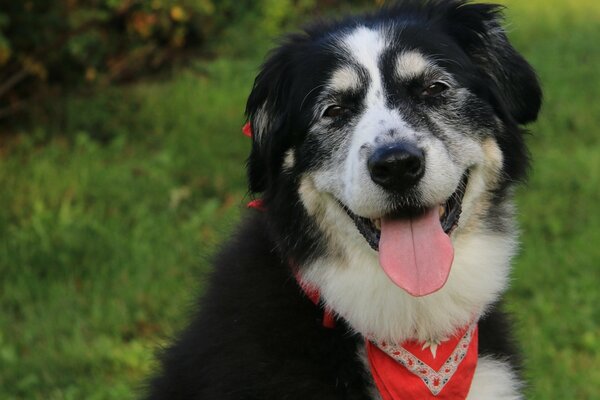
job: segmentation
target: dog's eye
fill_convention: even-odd
[[[326,109],[323,115],[323,117],[332,118],[336,118],[342,116],[348,112],[348,109],[337,105],[333,105],[335,106],[331,106]]]
[[[434,83],[425,88],[421,93],[422,98],[423,97],[435,97],[441,94],[449,88],[450,87],[446,84],[442,82],[434,82]]]

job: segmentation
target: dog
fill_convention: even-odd
[[[249,190],[259,199],[216,258],[214,271],[193,320],[161,357],[161,370],[149,383],[147,399],[255,400],[260,399],[522,399],[519,358],[510,334],[510,324],[498,305],[509,281],[510,261],[518,246],[512,191],[525,178],[529,163],[523,127],[537,118],[543,96],[535,71],[510,44],[502,27],[502,6],[458,0],[405,0],[370,14],[314,24],[300,33],[288,35],[269,55],[256,78],[247,103],[248,131],[253,143],[247,163]]]

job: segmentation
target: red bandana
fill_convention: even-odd
[[[247,137],[252,138],[253,136],[252,128],[250,122],[248,122],[243,126],[242,130],[243,134]]]
[[[474,324],[458,332],[454,337],[437,345],[424,344],[413,341],[407,341],[400,345],[391,345],[384,343],[375,344],[367,339],[366,344],[369,363],[372,375],[383,400],[415,400],[436,399],[453,400],[466,399],[471,385],[478,359],[478,326]]]
[[[247,205],[247,207],[261,211],[265,211],[264,203],[262,199],[257,199],[250,201]]]

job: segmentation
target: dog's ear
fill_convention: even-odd
[[[457,1],[448,16],[446,28],[468,54],[486,78],[491,79],[496,83],[497,89],[493,94],[501,104],[508,114],[519,124],[524,124],[534,121],[537,117],[542,103],[542,93],[537,76],[529,64],[511,45],[502,26],[503,20],[503,6],[492,4],[470,4],[463,1]]]
[[[291,146],[290,116],[293,76],[293,58],[294,50],[304,38],[297,36],[289,36],[281,45],[270,54],[256,78],[246,106],[246,114],[252,129],[252,149],[247,162],[247,170],[250,192],[264,192],[280,172],[282,162],[285,151]]]

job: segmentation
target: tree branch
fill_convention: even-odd
[[[0,99],[15,86],[23,80],[30,74],[26,69],[21,69],[6,80],[0,87]]]

